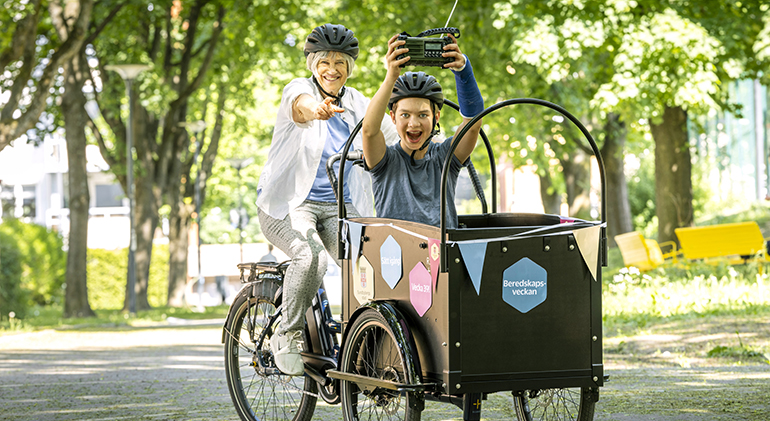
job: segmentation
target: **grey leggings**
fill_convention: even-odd
[[[306,200],[301,205],[294,209],[282,220],[274,219],[259,208],[258,215],[262,232],[268,240],[291,258],[291,263],[285,276],[283,288],[283,317],[278,333],[284,333],[303,329],[305,312],[311,306],[312,300],[322,282],[327,269],[327,248],[336,247],[338,225],[337,203],[315,202]],[[351,204],[346,204],[347,213],[350,218],[360,216]],[[317,228],[320,224],[323,228],[320,233]]]

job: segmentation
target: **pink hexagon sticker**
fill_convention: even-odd
[[[419,316],[423,316],[432,304],[432,299],[431,276],[425,266],[422,262],[418,262],[409,274],[410,292],[410,300],[412,304]]]

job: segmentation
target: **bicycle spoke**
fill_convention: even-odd
[[[237,310],[233,319],[226,328],[226,356],[228,372],[228,382],[235,405],[242,419],[257,421],[279,421],[284,420],[307,421],[311,419],[317,396],[315,392],[315,383],[304,377],[291,377],[274,373],[276,367],[270,367],[271,361],[268,337],[264,337],[264,344],[260,343],[261,337],[269,326],[280,321],[271,319],[270,314],[275,314],[272,302],[261,297],[259,300],[244,300],[240,306],[234,305]],[[265,363],[269,367],[261,367]]]

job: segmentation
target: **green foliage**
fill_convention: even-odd
[[[767,273],[767,264],[761,274],[757,263],[733,266],[722,264],[717,265],[695,262],[681,262],[671,267],[641,273],[635,268],[623,268],[615,272],[611,270],[603,276],[603,308],[605,321],[615,324],[632,325],[642,329],[650,321],[673,317],[683,317],[708,314],[743,314],[770,308],[770,277]]]
[[[36,224],[24,223],[17,219],[10,218],[4,220],[0,227],[0,231],[18,239],[16,244],[22,257],[21,263],[22,267],[21,287],[28,291],[32,304],[43,305],[60,302],[63,296],[63,285],[65,280],[66,266],[66,254],[63,250],[63,240],[59,234],[44,227]]]
[[[23,258],[17,246],[17,242],[16,238],[6,232],[0,231],[0,322],[10,318],[9,313],[13,312],[16,317],[23,317],[26,311],[28,302],[27,295],[21,287],[22,262]]]
[[[657,238],[658,222],[656,214],[655,198],[655,166],[651,165],[654,160],[654,151],[648,148],[629,155],[634,159],[626,161],[634,161],[638,163],[626,168],[630,207],[633,220],[634,229],[643,233],[646,238]],[[692,169],[693,207],[696,219],[714,205],[713,198],[713,193],[706,179],[712,167],[705,163],[700,162],[697,157]]]
[[[629,194],[629,202],[635,230],[641,231],[647,238],[653,238],[657,236],[657,223],[655,203],[655,169],[653,165],[640,165],[627,179],[627,183]],[[649,163],[653,159],[651,151],[647,150],[637,157],[640,161]]]
[[[114,309],[122,309],[125,297],[127,266],[127,249],[112,250],[96,249],[88,249],[87,276],[89,302],[93,310]],[[154,245],[150,270],[148,293],[148,301],[152,307],[165,305],[167,299],[168,277],[168,245]]]
[[[737,359],[757,359],[760,361],[770,364],[770,353],[763,352],[761,349],[744,344],[739,331],[735,332],[739,342],[739,346],[727,346],[719,345],[711,349],[707,353],[708,357],[716,358],[725,357]]]

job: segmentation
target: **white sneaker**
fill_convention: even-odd
[[[300,353],[303,349],[302,331],[295,331],[280,335],[275,333],[270,339],[270,342],[276,365],[284,374],[295,376],[299,376],[304,374],[304,364]]]

